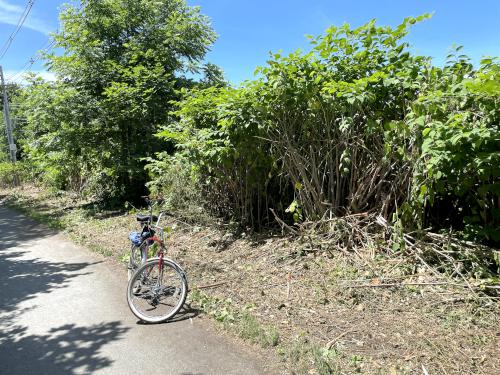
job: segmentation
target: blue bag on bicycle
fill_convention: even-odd
[[[138,232],[132,232],[129,234],[129,238],[132,243],[136,246],[140,246],[142,242],[141,234]]]

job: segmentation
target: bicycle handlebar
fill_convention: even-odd
[[[145,200],[149,206],[150,210],[150,217],[153,218],[153,208],[155,205],[163,203],[164,199],[163,196],[158,195],[154,196],[150,195],[145,195],[147,196],[141,196],[141,198],[145,199]],[[172,214],[165,210],[162,210],[157,218],[156,223],[154,225],[152,219],[150,224],[157,228],[160,228],[159,224],[163,215],[171,217],[175,219],[177,218]]]

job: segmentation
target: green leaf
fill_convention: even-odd
[[[295,199],[284,212],[294,213],[298,205],[298,203]]]
[[[423,197],[424,197],[427,192],[427,186],[423,185],[420,188],[420,196]]]

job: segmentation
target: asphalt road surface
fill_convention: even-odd
[[[193,374],[264,374],[268,373],[254,356],[207,328],[207,323],[195,317],[198,312],[185,309],[174,322],[156,325],[141,325],[129,310],[126,301],[126,271],[117,264],[103,259],[18,213],[5,207],[0,202],[0,375],[29,374]]]

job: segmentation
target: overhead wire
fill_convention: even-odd
[[[18,23],[16,25],[14,30],[7,39],[3,46],[0,49],[0,59],[2,59],[3,58],[10,47],[14,39],[22,27],[28,16],[34,4],[35,0],[29,0],[20,16]]]
[[[48,52],[53,48],[55,44],[55,40],[50,40],[49,38],[48,45],[40,50],[34,55],[21,67],[20,71],[15,72],[5,79],[10,83],[20,83],[19,77],[20,79],[24,73],[31,69],[32,66],[43,57],[43,52]],[[25,7],[15,28],[7,40],[4,44],[0,49],[0,60],[5,55],[15,37],[19,31],[22,27],[32,8],[36,0],[29,0]],[[82,4],[78,10],[82,10],[83,4]]]
[[[30,70],[33,65],[43,57],[43,53],[50,51],[55,45],[55,40],[50,40],[44,44],[41,49],[36,52],[33,56],[29,58],[19,71],[12,73],[10,76],[6,77],[6,81],[13,83],[20,83],[19,79],[22,78],[23,74]]]

